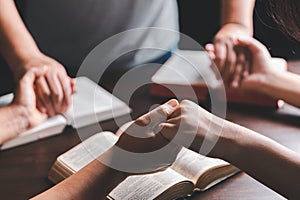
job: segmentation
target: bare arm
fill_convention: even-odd
[[[25,61],[28,57],[32,57],[39,54],[40,52],[35,42],[25,26],[18,12],[15,4],[13,0],[0,0],[0,50],[2,54],[5,58],[8,63],[12,68],[16,67],[17,68],[21,66]]]
[[[10,105],[12,106],[5,107],[0,109],[0,125],[1,123],[0,130],[0,144],[2,144],[10,139],[14,138],[15,137],[20,133],[28,129],[29,125],[29,119],[28,112],[21,106],[16,106]]]
[[[36,82],[38,98],[38,107],[41,111],[46,112],[50,116],[52,116],[66,112],[71,103],[71,96],[74,91],[72,91],[70,80],[63,66],[55,60],[43,54],[38,47],[22,20],[15,5],[14,0],[0,0],[0,51],[13,71],[16,82],[29,70],[34,67],[37,68],[48,67],[47,73],[44,76],[39,78]]]
[[[94,161],[81,170],[77,173],[73,175],[59,184],[39,195],[33,198],[34,200],[43,199],[59,199],[63,200],[76,199],[95,199],[97,196],[97,199],[106,199],[105,197],[121,182],[129,175],[127,173],[118,171],[108,167],[97,160]]]
[[[206,155],[213,157],[220,158],[229,162],[247,173],[262,183],[288,198],[295,199],[299,199],[300,193],[298,188],[300,173],[300,155],[294,152],[274,141],[260,134],[215,116],[208,112],[191,101],[184,101],[180,103],[181,111],[175,111],[175,115],[165,123],[161,123],[162,134],[171,141],[176,134],[177,138],[172,141],[178,144],[182,144],[198,153],[207,153],[206,148],[211,147],[210,151]],[[189,142],[192,137],[193,143]],[[206,145],[203,145],[204,140]]]
[[[300,76],[296,74],[289,72],[283,72],[273,71],[267,74],[266,73],[266,78],[261,81],[261,86],[260,90],[265,93],[269,95],[278,99],[281,99],[288,103],[298,107],[300,107],[300,90],[298,86],[300,85]]]
[[[255,2],[255,0],[221,0],[221,23],[222,27],[217,33],[214,38],[213,44],[207,44],[205,48],[208,51],[211,58],[215,63],[222,77],[224,84],[235,88],[239,86],[240,78],[240,74],[245,71],[249,71],[249,64],[246,52],[242,49],[235,48],[234,42],[235,38],[242,37],[252,37],[253,33],[253,13]]]
[[[246,47],[251,55],[251,60],[252,64],[250,74],[244,77],[241,83],[241,87],[247,89],[259,91],[267,94],[278,99],[282,99],[288,103],[298,107],[300,107],[300,89],[296,86],[300,85],[300,76],[296,74],[289,72],[276,69],[279,66],[275,66],[271,59],[271,56],[265,46],[258,41],[252,38],[240,38],[237,42],[238,44]],[[287,63],[286,61],[282,59],[281,65],[286,65],[282,67],[286,67]]]
[[[249,35],[253,35],[253,13],[255,2],[255,0],[246,0],[248,1],[240,0],[222,0],[221,3],[221,22],[222,26],[229,25],[235,25],[239,26],[245,30]]]
[[[297,199],[300,197],[300,193],[298,188],[300,173],[300,155],[270,139],[253,131],[229,122],[227,122],[217,145],[219,144],[218,157],[228,161],[247,173],[254,178],[289,199]]]

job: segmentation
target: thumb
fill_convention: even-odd
[[[148,127],[152,129],[154,128],[160,123],[165,122],[169,116],[170,117],[179,107],[179,104],[177,100],[173,99],[169,101],[162,105],[161,105],[153,110],[144,115],[140,117],[136,120],[136,124],[142,126],[150,126]]]
[[[171,116],[179,106],[179,104],[177,100],[171,100],[166,103],[158,107],[144,115],[140,117],[133,122],[131,122],[126,125],[119,130],[118,133],[120,135],[126,132],[126,134],[131,136],[134,137],[145,138],[150,137],[159,132],[158,127],[160,123],[166,122],[167,118]]]
[[[29,96],[31,97],[35,97],[34,87],[34,83],[37,78],[41,76],[45,73],[45,69],[44,67],[42,68],[32,68],[27,72],[25,74],[21,79],[18,84],[17,88],[15,92],[15,99],[17,99],[17,101],[21,101],[21,99],[27,99],[25,98]]]

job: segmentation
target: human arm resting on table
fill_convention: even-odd
[[[13,102],[9,106],[1,108],[0,109],[0,144],[2,144],[7,141],[17,136],[21,133],[27,130],[36,126],[41,123],[47,118],[46,114],[39,111],[36,107],[36,96],[34,90],[34,81],[45,73],[45,69],[34,68],[30,70],[23,76],[19,82],[15,93]]]
[[[250,175],[257,180],[279,193],[288,198],[294,199],[298,199],[300,196],[298,185],[300,174],[300,155],[278,143],[258,133],[225,120],[213,115],[191,101],[183,101],[180,105],[180,110],[176,111],[172,118],[161,124],[162,132],[163,136],[179,145],[182,144],[198,153],[208,153],[204,150],[211,148],[207,155],[211,157],[219,158],[227,161],[239,168]],[[204,141],[207,146],[204,146]],[[190,143],[188,141],[192,139]]]

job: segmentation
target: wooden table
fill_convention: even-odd
[[[80,139],[75,131],[70,128],[65,128],[63,134],[9,150],[0,152],[0,199],[23,199],[31,197],[49,188],[54,185],[47,179],[47,174],[56,157],[80,142]],[[228,107],[227,118],[232,121],[259,132],[300,153],[300,110],[288,105],[277,111],[267,109],[234,105]],[[253,179],[244,173],[240,173],[205,192],[195,194],[191,199],[280,199],[284,198]],[[136,91],[130,101],[130,105],[133,110],[132,116],[136,117],[149,110],[152,105],[164,102],[166,99],[152,97],[149,93],[149,86],[144,86]],[[107,130],[116,131],[117,127],[114,121],[111,120],[100,124],[103,129]],[[83,130],[89,135],[99,131],[99,125],[92,125]],[[291,63],[290,67],[293,71],[297,71],[296,67],[297,63]]]

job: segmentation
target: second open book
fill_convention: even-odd
[[[122,101],[101,87],[91,80],[85,77],[79,77],[75,79],[76,83],[76,88],[77,92],[72,96],[72,105],[66,113],[59,115],[50,118],[40,125],[32,129],[22,133],[17,137],[3,144],[0,148],[2,150],[7,149],[41,139],[47,137],[61,133],[67,125],[69,125],[76,129],[98,122],[106,120],[120,116],[131,112],[131,109]],[[9,94],[4,96],[0,97],[0,107],[7,105],[12,102],[13,98],[13,94]]]
[[[226,95],[223,95],[222,90],[221,80],[217,80],[216,76],[211,67],[213,64],[205,51],[199,51],[177,50],[169,60],[156,72],[152,78],[152,86],[151,90],[152,94],[165,97],[190,98],[194,100],[197,98],[200,100],[206,100],[213,97],[212,95],[221,101],[227,101],[231,103],[265,106],[277,108],[283,106],[283,101],[271,97],[255,91],[248,91],[237,88],[225,87]],[[283,71],[287,70],[286,62],[280,58],[272,58],[271,64],[276,70]]]
[[[115,188],[108,196],[109,199],[121,200],[138,199],[173,199],[177,197],[185,196],[190,194],[195,190],[205,190],[240,171],[237,168],[222,160],[205,157],[200,155],[185,148],[183,148],[179,153],[176,160],[172,166],[163,171],[152,174],[131,176],[126,179]],[[114,134],[110,132],[102,132],[92,136],[65,153],[59,156],[49,172],[49,178],[52,182],[57,183],[77,172],[112,146],[117,141],[118,137]]]

